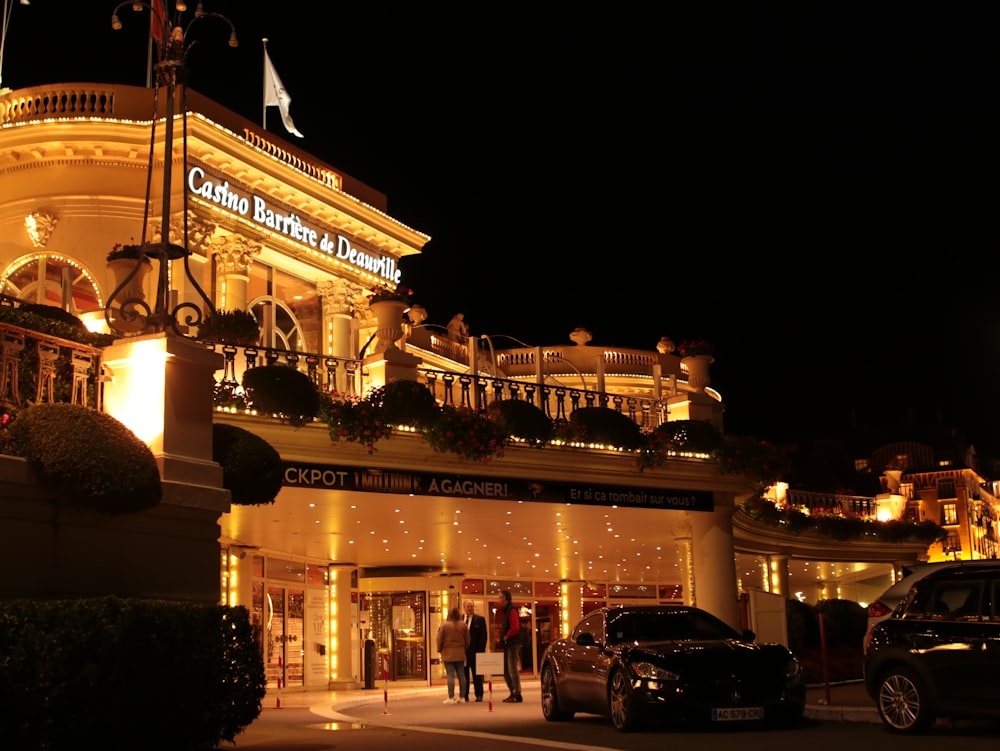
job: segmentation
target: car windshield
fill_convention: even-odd
[[[608,642],[612,644],[624,642],[652,642],[682,640],[717,640],[738,638],[738,634],[723,622],[707,613],[694,610],[678,610],[676,611],[626,611],[610,616],[608,623]]]

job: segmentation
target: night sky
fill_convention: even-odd
[[[584,6],[410,4],[390,15],[382,4],[205,0],[205,9],[228,16],[242,44],[230,50],[224,26],[204,19],[191,31],[191,87],[259,123],[262,117],[263,38],[292,101],[291,112],[302,139],[286,134],[276,108],[268,109],[268,129],[388,195],[390,215],[432,237],[421,257],[403,262],[404,280],[438,325],[462,311],[473,335],[510,336],[532,345],[566,343],[574,327],[590,329],[594,344],[652,349],[659,338],[710,340],[717,348],[712,381],[726,399],[726,430],[780,441],[861,424],[939,421],[956,424],[986,450],[1000,451],[995,425],[1000,409],[994,386],[1000,373],[996,285],[997,47],[987,6],[871,9],[868,4],[838,4],[822,10],[705,7],[616,6],[596,12]],[[147,17],[122,8],[123,31],[109,26],[114,3],[35,0],[13,8],[3,63],[3,85],[14,88],[58,81],[144,83]]]

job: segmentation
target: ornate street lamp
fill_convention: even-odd
[[[197,42],[190,37],[192,28],[211,18],[224,23],[230,31],[229,47],[239,46],[235,30],[230,20],[221,14],[205,12],[200,1],[192,17],[185,25],[184,16],[188,8],[187,3],[176,0],[172,14],[163,0],[150,3],[125,1],[118,4],[113,12],[111,22],[113,29],[120,30],[123,26],[118,14],[124,7],[136,12],[148,9],[151,15],[150,34],[157,49],[158,62],[154,66],[155,77],[152,126],[142,234],[143,242],[135,268],[110,295],[105,310],[105,318],[112,330],[120,334],[132,333],[161,332],[169,327],[178,335],[181,323],[178,317],[182,309],[188,309],[183,326],[198,326],[202,320],[202,308],[188,301],[171,308],[170,265],[173,260],[183,258],[186,275],[211,312],[214,307],[192,274],[189,263],[187,200],[187,188],[184,180],[183,246],[169,243],[169,232],[172,166],[173,124],[176,88],[180,85],[184,138],[183,164],[187,164],[186,115],[187,55]],[[150,204],[153,155],[157,123],[157,111],[160,86],[166,87],[166,103],[162,208],[160,242],[146,242]],[[120,301],[117,318],[112,316],[112,303],[140,270],[147,257],[158,259],[159,269],[155,306],[152,311],[142,298],[133,297]]]

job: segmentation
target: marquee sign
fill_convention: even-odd
[[[283,486],[418,495],[457,496],[478,499],[564,503],[587,505],[701,511],[712,511],[714,507],[713,493],[706,491],[568,483],[505,478],[501,479],[462,475],[414,472],[375,468],[340,467],[314,464],[284,463]]]
[[[208,174],[203,167],[195,166],[189,169],[186,180],[189,192],[222,209],[236,214],[248,221],[359,269],[374,274],[394,286],[400,283],[401,273],[395,258],[355,248],[348,237],[326,231],[295,214],[276,207],[266,197],[231,186],[228,180]]]

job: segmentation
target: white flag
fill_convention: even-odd
[[[304,136],[296,129],[290,114],[289,109],[291,98],[282,83],[272,63],[265,46],[264,51],[264,107],[275,106],[279,108],[283,124],[288,132],[300,138]]]

